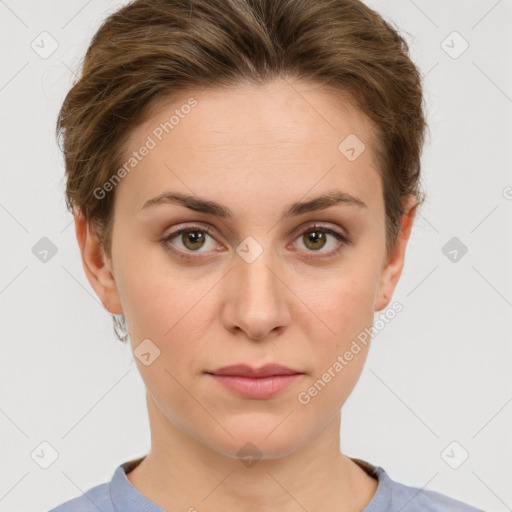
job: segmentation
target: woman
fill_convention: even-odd
[[[111,480],[56,508],[54,512],[76,511],[249,510],[367,512],[409,510],[477,511],[473,507],[436,492],[409,487],[392,480],[382,467],[341,454],[339,439],[342,407],[358,380],[367,355],[375,311],[400,312],[401,304],[390,302],[404,265],[405,252],[416,211],[424,199],[420,189],[420,156],[426,129],[420,74],[409,58],[407,44],[379,15],[357,0],[136,0],[109,16],[95,35],[85,57],[81,77],[67,95],[58,118],[67,175],[66,201],[75,218],[76,233],[86,275],[101,301],[113,315],[119,339],[129,341],[146,388],[152,444],[147,456],[120,464]]]

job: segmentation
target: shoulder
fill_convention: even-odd
[[[480,509],[461,501],[436,491],[406,485],[393,480],[382,470],[379,475],[388,484],[390,492],[390,500],[392,504],[391,510],[401,510],[407,512],[485,512]]]
[[[98,512],[99,509],[102,512],[114,512],[114,510],[110,494],[110,483],[103,483],[90,489],[82,495],[65,502],[50,510],[49,512]]]
[[[406,485],[391,479],[387,472],[381,467],[360,459],[352,458],[352,460],[360,466],[370,475],[378,480],[378,486],[375,494],[369,504],[361,512],[475,512],[484,512],[484,511],[466,503],[436,491]]]
[[[116,468],[110,481],[94,486],[81,495],[63,503],[52,509],[48,512],[115,512],[119,510],[126,512],[133,510],[150,510],[157,512],[164,512],[155,506],[146,498],[132,486],[126,476],[126,472],[128,472],[139,464],[144,457],[140,457],[136,459],[132,459],[121,464]]]

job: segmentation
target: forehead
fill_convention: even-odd
[[[326,87],[302,81],[292,81],[283,79],[261,85],[245,83],[235,86],[188,90],[168,101],[161,101],[148,119],[133,130],[129,139],[129,146],[134,145],[156,129],[154,136],[158,138],[158,127],[166,123],[171,125],[161,134],[164,139],[174,138],[184,144],[197,146],[198,140],[190,136],[192,132],[201,133],[201,148],[212,146],[216,149],[223,145],[237,147],[251,145],[251,137],[258,136],[257,143],[283,143],[300,145],[304,143],[327,146],[332,146],[340,137],[353,133],[366,140],[373,136],[372,127],[374,123],[355,107],[349,95]],[[187,137],[180,138],[181,133]]]
[[[334,186],[372,201],[371,194],[380,195],[380,179],[374,159],[374,139],[373,122],[354,106],[348,97],[321,86],[301,81],[280,80],[263,85],[243,84],[227,88],[190,89],[169,101],[161,103],[147,119],[130,133],[123,162],[127,161],[131,154],[144,146],[150,148],[118,186],[127,189],[131,204],[141,205],[145,200],[173,186],[203,196],[212,196],[212,187],[223,185],[231,191],[243,195],[244,189],[253,193],[273,187],[289,192],[289,196],[302,196],[314,186],[319,193]]]

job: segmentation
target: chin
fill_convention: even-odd
[[[247,414],[245,418],[238,416],[235,421],[219,421],[229,433],[221,428],[216,430],[217,436],[202,440],[210,448],[228,457],[239,459],[241,462],[248,461],[247,467],[251,466],[250,460],[278,459],[285,456],[297,450],[303,444],[307,443],[304,434],[296,431],[293,425],[287,424],[287,420],[283,421],[283,415],[277,417],[262,413],[258,419],[258,414]]]

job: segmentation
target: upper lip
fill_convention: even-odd
[[[219,375],[240,376],[256,378],[259,377],[265,377],[277,375],[286,375],[299,374],[304,373],[297,370],[293,369],[277,364],[267,364],[259,368],[255,368],[245,364],[238,364],[236,365],[225,366],[216,370],[205,372],[210,374]]]

